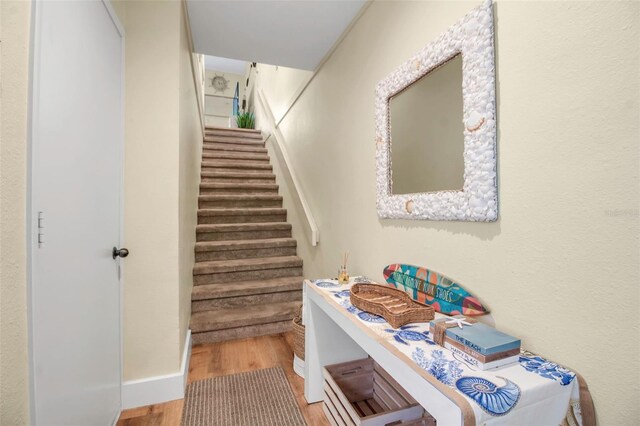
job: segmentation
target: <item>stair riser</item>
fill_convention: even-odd
[[[232,176],[223,174],[203,173],[200,176],[200,182],[205,183],[267,183],[276,184],[276,176],[271,173],[266,174],[258,173],[247,173],[240,176]]]
[[[303,285],[303,277],[289,277],[272,280],[261,280],[253,282],[237,283],[233,283],[233,285],[219,284],[214,284],[207,286],[194,286],[192,294],[192,301],[216,299],[254,295],[294,291],[302,291]]]
[[[291,246],[289,247],[281,247],[263,248],[234,250],[225,250],[202,252],[196,252],[195,257],[196,262],[241,259],[246,259],[276,256],[296,256],[296,246]]]
[[[239,138],[232,137],[214,136],[206,136],[202,143],[212,143],[231,144],[236,145],[251,146],[264,147],[264,141],[261,139]]]
[[[278,238],[291,238],[291,229],[284,229],[282,230],[270,230],[248,231],[212,232],[197,232],[197,241],[220,241],[243,240],[259,239]]]
[[[222,160],[205,159],[201,164],[201,168],[224,168],[239,169],[243,170],[246,169],[258,169],[263,170],[266,172],[271,170],[272,166],[267,162],[245,161],[240,161],[232,159],[220,159]]]
[[[201,177],[201,182],[204,183],[275,183],[275,177],[261,177],[243,177],[242,178],[236,177]]]
[[[246,153],[262,153],[266,154],[268,152],[266,148],[262,147],[249,146],[229,144],[207,143],[205,142],[203,145],[203,153],[206,152],[213,153],[217,152],[221,152]]]
[[[263,269],[247,271],[229,272],[215,273],[198,275],[194,275],[194,285],[225,283],[238,281],[266,279],[286,277],[297,276],[302,275],[302,266],[298,267],[291,267],[272,269]]]
[[[253,194],[278,195],[278,188],[231,188],[208,188],[204,187],[200,189],[200,195],[223,195],[234,194],[238,195]]]
[[[249,175],[264,173],[271,173],[271,168],[242,167],[240,164],[238,167],[216,166],[207,166],[203,165],[200,169],[204,172],[234,173],[245,173]]]
[[[245,154],[239,153],[230,153],[226,154],[215,152],[205,151],[202,156],[204,161],[217,161],[252,162],[269,163],[270,157],[265,154],[253,154],[249,153]]]
[[[236,328],[223,330],[196,333],[192,334],[192,338],[193,344],[200,344],[213,343],[246,338],[285,333],[291,331],[291,320],[277,322]]]
[[[199,209],[214,208],[222,208],[226,207],[231,208],[256,207],[282,207],[282,200],[217,200],[213,201],[199,200]]]
[[[216,131],[205,130],[204,135],[205,138],[217,138],[240,139],[245,139],[255,141],[262,141],[262,133],[228,133]]]
[[[200,169],[204,172],[216,172],[239,173],[271,173],[273,167],[268,163],[264,163],[264,165],[258,164],[242,163],[233,161],[224,163],[214,164],[201,163]]]
[[[233,137],[238,137],[256,139],[261,139],[262,137],[261,132],[257,131],[256,132],[231,130],[223,129],[205,129],[205,136],[210,136]]]
[[[198,216],[198,224],[218,224],[241,223],[255,223],[278,222],[286,222],[286,214],[277,214],[275,215],[238,215],[216,216]]]
[[[192,302],[191,308],[192,312],[201,312],[219,309],[236,308],[251,306],[268,304],[272,303],[302,301],[302,290],[297,291],[292,291],[261,294],[237,297],[223,298],[196,301]]]

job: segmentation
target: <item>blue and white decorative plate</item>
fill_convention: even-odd
[[[339,285],[335,283],[330,281],[318,280],[319,281],[314,281],[314,284],[319,287],[322,288],[332,288],[339,287]]]

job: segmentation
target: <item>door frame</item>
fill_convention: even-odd
[[[34,177],[37,173],[34,160],[39,142],[37,124],[37,99],[39,99],[39,88],[37,83],[39,74],[39,46],[36,41],[40,29],[41,9],[43,0],[31,0],[30,39],[28,112],[27,139],[27,177],[26,200],[26,232],[27,266],[26,270],[27,294],[28,353],[29,397],[29,408],[30,424],[36,424],[35,391],[34,335],[33,333],[34,317],[32,296],[34,287],[33,279],[34,263],[34,253],[37,248],[37,228],[38,215],[34,208],[36,197],[34,190]],[[124,246],[124,197],[125,119],[125,30],[118,17],[112,5],[110,0],[99,0],[105,8],[121,39],[121,107],[120,130],[121,137],[120,148],[119,216],[120,225],[119,234],[120,247]],[[117,414],[112,424],[115,425],[119,419],[122,408],[122,386],[124,379],[124,351],[123,314],[124,262],[119,260],[119,274],[118,281],[119,301],[118,308],[119,334],[120,400]]]

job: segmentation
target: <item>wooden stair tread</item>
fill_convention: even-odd
[[[304,278],[300,276],[261,280],[241,281],[230,283],[194,286],[192,293],[192,301],[243,296],[280,292],[301,290]]]
[[[271,164],[263,162],[259,162],[247,161],[239,162],[235,160],[229,160],[207,161],[203,160],[201,166],[201,167],[214,168],[218,167],[219,168],[257,169],[271,170],[272,168]]]
[[[252,215],[277,215],[286,214],[286,209],[282,208],[268,207],[270,208],[263,208],[259,207],[255,208],[248,207],[246,208],[214,208],[198,209],[198,216],[218,216],[241,215],[245,216]]]
[[[204,201],[212,201],[231,200],[229,201],[238,200],[264,200],[279,201],[284,200],[282,196],[275,194],[269,194],[255,193],[253,194],[211,194],[199,195],[199,200]]]
[[[251,161],[268,162],[271,158],[265,153],[236,152],[231,151],[231,152],[226,151],[218,152],[205,151],[202,155],[203,158],[210,159],[226,160],[243,161]]]
[[[269,257],[245,259],[224,260],[212,261],[196,262],[193,269],[193,274],[198,275],[229,272],[251,271],[269,269],[275,269],[301,267],[303,262],[301,258],[297,256],[281,256],[279,257]]]
[[[196,232],[214,232],[247,231],[270,230],[281,229],[286,230],[291,229],[291,224],[284,222],[266,222],[262,223],[246,223],[224,224],[204,224],[196,226]]]
[[[191,318],[190,327],[193,333],[225,329],[258,324],[262,324],[283,321],[292,319],[295,313],[300,306],[300,302],[286,302],[282,303],[275,303],[264,305],[251,306],[242,308],[222,309],[194,313]]]
[[[208,134],[204,137],[203,143],[211,143],[230,144],[246,146],[257,146],[264,147],[264,140],[260,138],[241,137],[221,135],[214,135]]]
[[[215,251],[234,250],[247,249],[284,247],[297,246],[297,241],[293,238],[272,238],[268,239],[241,240],[221,241],[212,241],[196,242],[195,247],[195,252]]]
[[[232,152],[255,153],[262,153],[267,154],[268,152],[267,148],[262,147],[258,146],[238,146],[230,144],[225,144],[209,143],[203,142],[203,152]]]
[[[237,171],[230,172],[226,171],[217,171],[214,170],[210,171],[201,171],[201,177],[208,178],[214,178],[218,177],[227,178],[246,178],[253,179],[258,178],[271,179],[275,179],[275,175],[272,173],[266,173],[258,172],[256,173]]]
[[[279,189],[279,185],[272,183],[238,183],[216,182],[204,182],[200,184],[200,189],[275,189],[275,190]]]
[[[209,126],[205,126],[205,132],[227,132],[232,134],[251,135],[261,135],[261,131],[258,129],[233,128],[226,127]]]

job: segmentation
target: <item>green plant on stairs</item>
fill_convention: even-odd
[[[236,124],[238,128],[250,129],[254,129],[255,125],[255,118],[252,112],[243,112],[236,116]]]

